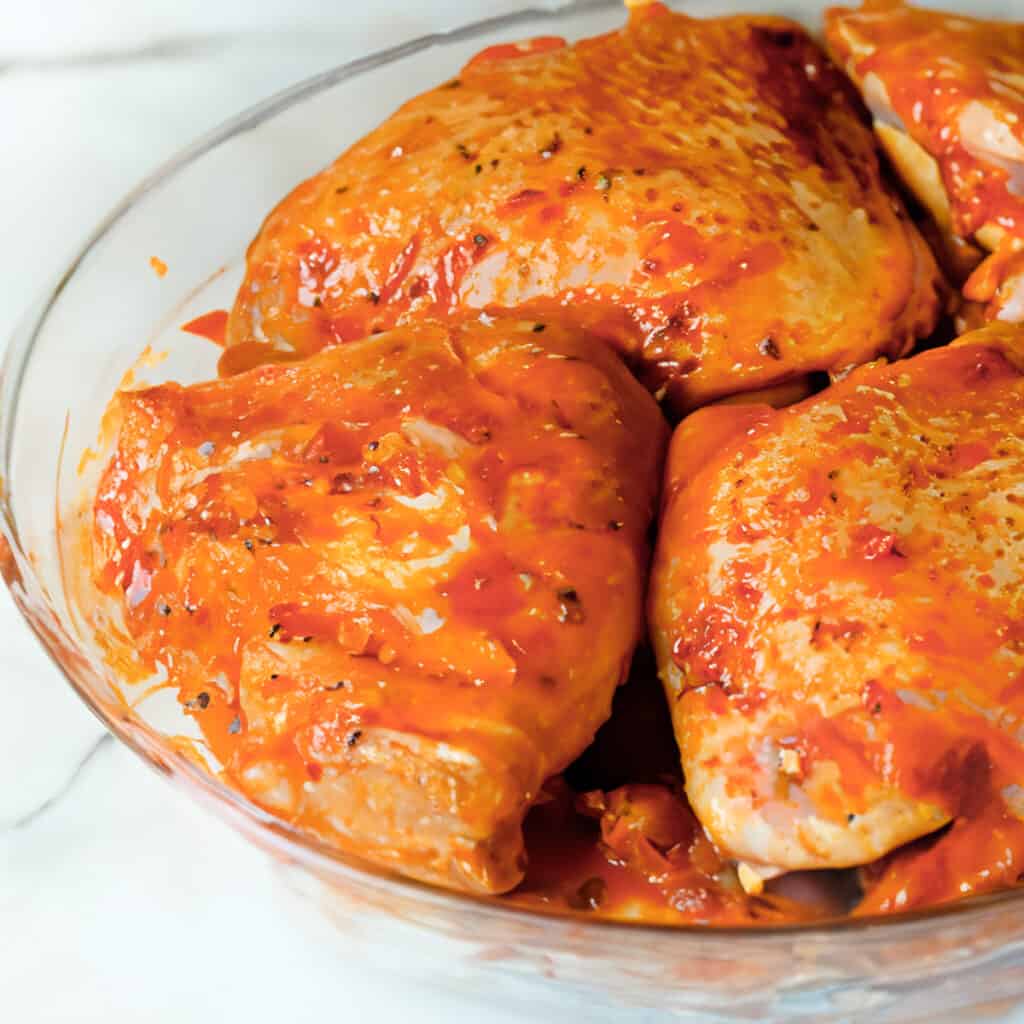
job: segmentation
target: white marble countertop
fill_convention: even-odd
[[[5,588],[0,587],[0,687],[4,709],[0,717],[0,1021],[27,1024],[43,1021],[190,1022],[350,1020],[510,1023],[522,1018],[406,985],[398,972],[383,977],[340,960],[338,938],[315,914],[298,921],[264,855],[117,745],[82,706],[21,622]],[[417,34],[520,6],[486,0],[380,0],[366,7],[328,2],[149,0],[145,3],[59,1],[7,11],[0,39],[0,119],[6,139],[0,177],[0,338],[5,340],[24,309],[58,273],[94,224],[139,179],[192,139],[249,105],[324,68]],[[273,971],[253,975],[257,965],[273,965]]]
[[[0,725],[0,1021],[23,1024],[45,1021],[100,1022],[318,1022],[325,1019],[498,1024],[525,1019],[509,1010],[410,987],[397,971],[384,975],[339,959],[337,935],[315,915],[300,921],[293,903],[286,908],[266,857],[118,746],[80,704],[19,619],[6,590],[0,587],[0,692],[4,696]],[[329,66],[429,30],[520,7],[518,0],[378,0],[372,5],[340,4],[331,0],[152,0],[142,5],[116,0],[56,0],[7,13],[0,39],[0,117],[5,139],[0,176],[0,339],[5,339],[21,312],[58,272],[94,224],[139,179],[191,139],[259,99]]]

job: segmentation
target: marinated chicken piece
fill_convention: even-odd
[[[963,289],[967,299],[988,304],[988,317],[1024,323],[1024,23],[982,19],[909,6],[897,0],[868,0],[860,11],[837,7],[827,13],[827,36],[831,52],[857,82],[874,116],[877,135],[908,185],[927,208],[952,245],[960,250],[974,242],[993,253],[968,279]]]
[[[582,323],[621,347],[648,386],[682,411],[730,394],[806,381],[813,371],[838,371],[882,355],[900,356],[936,324],[938,275],[932,255],[881,176],[874,141],[852,89],[798,24],[772,16],[692,19],[653,4],[636,8],[623,29],[570,46],[553,37],[493,48],[474,58],[456,78],[413,100],[322,172],[301,185],[270,214],[248,252],[247,272],[232,313],[223,371],[288,359],[399,324],[470,309],[552,303],[570,308]]]
[[[721,850],[741,862],[750,888],[783,871],[868,864],[894,848],[954,821],[975,840],[973,852],[946,859],[963,872],[970,861],[982,873],[995,818],[1013,824],[1024,812],[1019,794],[1024,767],[1024,329],[995,325],[899,364],[866,366],[808,401],[778,412],[763,406],[709,407],[683,421],[670,446],[664,507],[651,584],[649,613],[661,676],[670,702],[689,797],[700,820]],[[948,890],[963,878],[945,877]]]
[[[399,329],[285,366],[268,366],[225,380],[185,387],[172,384],[118,395],[122,425],[95,502],[92,533],[96,582],[115,612],[96,621],[111,643],[137,649],[142,672],[160,672],[195,717],[234,785],[267,810],[331,843],[412,876],[467,890],[498,892],[516,885],[524,870],[521,819],[547,777],[562,769],[585,748],[606,716],[641,631],[646,545],[667,431],[657,406],[606,346],[552,322],[485,319]]]

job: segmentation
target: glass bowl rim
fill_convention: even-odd
[[[398,875],[335,848],[269,814],[175,750],[153,750],[135,734],[153,732],[143,723],[133,723],[101,702],[61,663],[59,638],[65,632],[41,582],[35,577],[30,554],[22,544],[10,492],[13,447],[22,380],[40,335],[61,294],[90,254],[149,193],[223,142],[260,125],[286,109],[361,74],[431,48],[448,45],[535,20],[557,21],[576,14],[622,8],[622,0],[570,0],[555,7],[530,7],[432,32],[342,63],[278,91],[207,131],[150,172],[114,206],[80,245],[66,267],[14,329],[0,371],[0,530],[9,544],[15,569],[3,573],[15,604],[53,663],[89,710],[111,734],[160,774],[195,790],[197,796],[236,829],[285,860],[307,868],[341,872],[354,881],[454,910],[473,908],[498,921],[527,918],[537,922],[553,920],[586,927],[588,933],[621,936],[626,933],[697,938],[706,943],[719,939],[752,943],[774,936],[809,937],[838,934],[883,932],[887,936],[925,922],[985,917],[987,910],[1023,899],[1024,890],[1011,888],[905,912],[827,919],[823,921],[748,925],[662,924],[628,920],[588,919],[583,915],[540,910],[512,903],[500,903],[495,897],[449,890]],[[49,622],[17,584],[28,574],[44,594]]]

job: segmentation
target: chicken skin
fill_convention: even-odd
[[[829,49],[856,81],[874,115],[876,131],[898,170],[956,249],[978,245],[992,253],[967,279],[963,292],[970,301],[987,303],[988,317],[1014,322],[1024,321],[1024,23],[988,20],[909,6],[898,0],[870,0],[860,11],[837,7],[826,14]],[[968,268],[984,255],[979,249]]]
[[[861,865],[953,821],[957,847],[936,889],[951,899],[966,877],[977,890],[1002,883],[1024,854],[1024,803],[1019,796],[1024,763],[1024,329],[996,324],[899,364],[865,366],[815,397],[781,412],[755,405],[703,409],[682,422],[671,443],[661,527],[652,575],[649,612],[659,669],[672,711],[690,801],[718,848],[739,861],[748,884],[791,870]],[[992,838],[1014,836],[1009,866],[995,867],[1008,846]]]
[[[471,891],[500,892],[515,886],[524,869],[521,822],[544,782],[583,751],[606,716],[641,632],[646,546],[667,432],[659,407],[604,344],[551,322],[484,318],[403,328],[294,362],[188,387],[171,384],[118,395],[119,432],[95,500],[91,530],[98,627],[139,657],[138,673],[166,675],[234,785],[264,809],[338,847],[412,876]]]
[[[735,393],[805,385],[812,372],[843,370],[883,354],[898,357],[931,331],[937,318],[939,276],[933,257],[881,175],[874,140],[848,84],[799,24],[766,15],[697,20],[653,4],[636,8],[623,29],[570,45],[553,37],[493,48],[472,59],[456,79],[412,100],[318,175],[303,183],[270,214],[248,252],[247,271],[231,316],[223,371],[294,358],[392,326],[464,311],[551,303],[571,309],[581,324],[619,346],[646,385],[680,412]]]

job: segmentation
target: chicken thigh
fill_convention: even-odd
[[[670,702],[690,801],[719,848],[741,862],[748,884],[791,870],[861,865],[953,821],[990,840],[995,821],[1022,838],[1024,768],[1024,329],[996,325],[892,366],[864,366],[814,398],[779,412],[763,406],[721,406],[698,411],[680,425],[671,443],[662,520],[651,584],[650,617],[661,677]],[[1000,844],[978,844],[948,861],[960,872],[1003,877],[982,859]]]
[[[114,411],[122,418],[114,453],[100,482],[91,526],[99,629],[137,654],[141,673],[157,673],[194,715],[230,781],[263,808],[339,847],[413,876],[473,891],[500,892],[514,886],[524,872],[521,820],[545,780],[580,754],[605,718],[641,632],[646,543],[667,431],[657,405],[603,344],[552,322],[484,319],[400,329],[295,362],[188,387],[171,384],[119,394]]]
[[[836,8],[827,13],[827,37],[831,51],[859,85],[874,116],[877,134],[899,171],[949,239],[958,248],[975,242],[992,253],[964,283],[964,295],[972,301],[988,303],[988,316],[1012,322],[1024,322],[1024,23],[990,20],[909,6],[898,0],[872,0],[859,10]]]
[[[810,373],[844,369],[883,354],[901,355],[936,324],[939,276],[930,252],[881,175],[874,142],[852,89],[799,24],[766,15],[697,20],[653,4],[635,8],[625,28],[571,45],[553,37],[493,48],[472,59],[458,77],[411,101],[322,172],[301,185],[270,214],[248,252],[247,271],[232,313],[223,371],[289,359],[392,326],[469,309],[554,304],[570,309],[583,325],[620,346],[650,388],[681,412],[734,393],[805,384]]]

